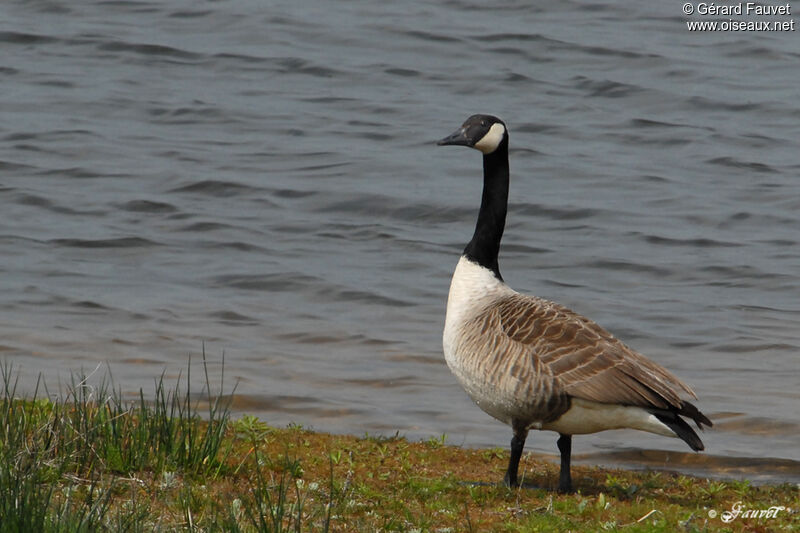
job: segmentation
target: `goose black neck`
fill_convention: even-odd
[[[483,155],[484,181],[482,199],[474,235],[464,250],[464,254],[467,258],[492,271],[498,279],[502,280],[498,263],[498,254],[506,220],[509,186],[508,141],[506,137],[494,152]]]

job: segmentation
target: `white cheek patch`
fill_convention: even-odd
[[[495,123],[484,136],[473,146],[484,154],[489,154],[496,150],[502,141],[505,133],[505,129],[503,125],[499,123]]]

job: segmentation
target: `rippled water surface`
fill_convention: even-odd
[[[716,426],[703,435],[708,452],[692,455],[681,441],[622,430],[575,439],[574,451],[583,460],[774,480],[800,480],[800,137],[800,40],[795,33],[689,33],[679,5],[565,2],[533,9],[528,2],[259,2],[27,0],[0,4],[0,110],[0,356],[21,371],[23,388],[31,390],[40,371],[51,384],[106,363],[125,392],[149,388],[164,369],[172,379],[206,348],[216,375],[224,351],[226,383],[239,381],[234,407],[277,424],[295,422],[334,432],[404,434],[413,438],[444,434],[456,445],[506,446],[511,433],[471,404],[443,363],[441,337],[450,273],[471,234],[481,191],[480,154],[433,145],[474,112],[492,112],[506,119],[511,132],[512,196],[500,267],[512,287],[563,303],[592,318],[690,383]],[[555,454],[555,434],[532,433],[527,449]]]

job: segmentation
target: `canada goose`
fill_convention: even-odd
[[[508,131],[501,119],[488,115],[473,115],[453,134],[439,141],[438,145],[457,145],[475,148],[483,153],[484,180],[481,204],[473,237],[464,250],[453,275],[448,299],[443,340],[443,349],[447,364],[474,402],[489,415],[511,426],[513,433],[510,458],[504,481],[509,486],[518,486],[517,469],[529,429],[557,431],[560,436],[557,443],[561,458],[558,492],[572,492],[570,465],[572,435],[592,433],[610,429],[630,428],[683,439],[694,451],[704,450],[703,444],[695,432],[680,416],[689,417],[701,428],[713,424],[694,405],[680,398],[681,392],[697,398],[690,388],[670,372],[631,349],[594,322],[558,304],[536,297],[517,293],[504,282],[498,267],[498,253],[506,218],[509,184]]]

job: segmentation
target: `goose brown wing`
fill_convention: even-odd
[[[629,348],[597,324],[560,305],[534,297],[516,294],[503,299],[495,309],[499,314],[501,327],[510,340],[528,346],[543,367],[547,369],[565,392],[571,396],[599,402],[639,406],[653,408],[682,410],[684,403],[679,397],[681,390],[696,398],[693,391],[670,372]]]

